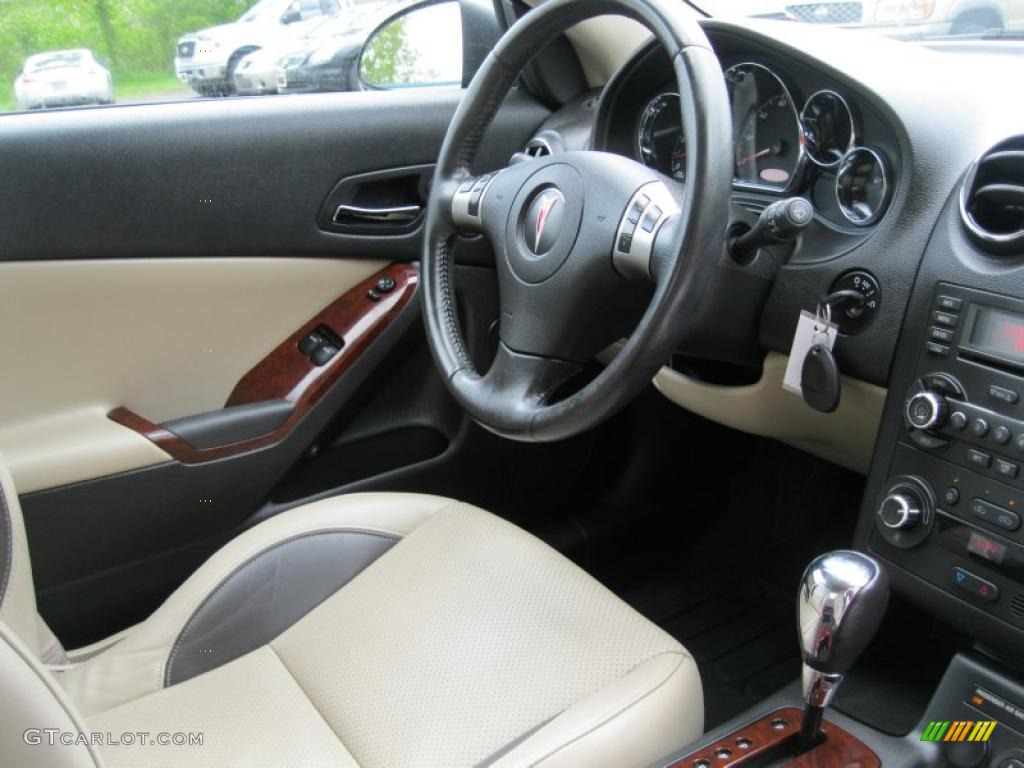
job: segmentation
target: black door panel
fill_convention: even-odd
[[[1,260],[201,256],[311,255],[326,254],[408,259],[417,257],[419,228],[408,234],[382,236],[325,232],[316,219],[330,192],[341,180],[354,175],[433,163],[462,92],[458,89],[311,95],[157,104],[4,116],[0,121],[0,167],[5,170],[0,195],[5,224],[0,230]],[[502,167],[525,143],[549,112],[519,91],[503,105],[481,147],[480,171]]]

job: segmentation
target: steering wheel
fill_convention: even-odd
[[[428,206],[421,278],[426,332],[434,359],[451,393],[478,423],[500,435],[523,441],[552,441],[583,432],[617,412],[649,383],[692,323],[723,247],[732,173],[731,115],[721,66],[699,24],[685,13],[681,0],[549,0],[526,14],[506,32],[473,78],[451,123],[438,160]],[[586,19],[609,13],[629,17],[647,26],[670,56],[678,83],[687,148],[685,187],[641,164],[618,155],[593,151],[567,152],[515,164],[494,173],[474,177],[471,168],[482,138],[504,98],[533,56],[564,31]],[[453,245],[458,234],[486,235],[495,252],[500,310],[498,351],[488,371],[480,373],[470,359],[459,324],[453,280]],[[557,390],[613,338],[601,338],[600,307],[630,280],[652,281],[654,294],[636,328],[615,358],[585,387],[558,401]]]

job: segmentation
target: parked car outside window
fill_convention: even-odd
[[[31,109],[59,106],[91,104],[109,104],[115,102],[111,74],[88,49],[77,49],[42,53],[28,57],[15,83],[15,94],[18,107],[22,109]]]

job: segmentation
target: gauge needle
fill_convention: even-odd
[[[737,163],[738,167],[746,164],[753,160],[757,159],[772,153],[772,148],[769,147],[740,159]]]

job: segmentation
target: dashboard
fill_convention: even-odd
[[[686,372],[664,368],[655,385],[685,407],[746,431],[777,437],[868,474],[855,543],[885,561],[895,586],[950,624],[1019,660],[1024,635],[1024,417],[1024,135],[1007,143],[1024,126],[1024,100],[1011,97],[1022,54],[973,54],[969,48],[939,52],[918,45],[866,39],[858,34],[803,25],[708,20],[704,29],[720,61],[730,101],[733,133],[733,193],[722,219],[729,232],[751,225],[768,205],[787,197],[804,196],[814,207],[813,221],[790,246],[765,249],[746,262],[729,251],[714,255],[720,272],[701,297],[709,309],[681,343],[678,357],[727,362],[761,370],[760,382],[726,385]],[[648,43],[626,57],[602,89],[568,105],[549,122],[571,140],[547,142],[554,147],[612,152],[646,164],[686,189],[684,120],[671,62],[657,46]],[[841,323],[834,353],[844,378],[843,401],[835,415],[815,414],[781,390],[781,373],[801,311],[813,311],[818,301],[856,276],[870,278],[876,304],[868,317]]]

